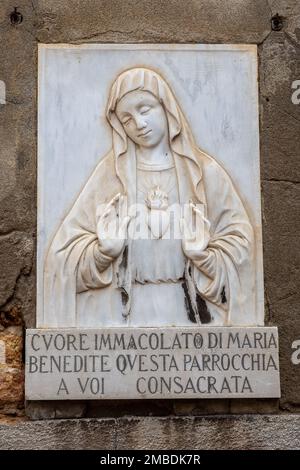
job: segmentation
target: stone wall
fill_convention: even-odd
[[[126,450],[201,449],[213,450],[217,449],[230,450],[242,449],[247,450],[268,449],[266,450],[287,449],[291,450],[300,448],[299,430],[300,415],[278,416],[234,416],[209,417],[127,418],[109,419],[53,420],[16,423],[9,422],[0,424],[0,448],[11,450],[19,449],[50,450],[81,450]]]
[[[282,394],[281,400],[220,400],[131,402],[95,403],[27,403],[27,414],[33,419],[48,418],[140,415],[180,415],[234,413],[279,413],[300,411],[300,366],[291,362],[292,342],[300,338],[300,290],[299,286],[300,256],[299,244],[300,230],[300,106],[292,103],[292,82],[300,79],[300,4],[298,0],[77,0],[21,0],[17,2],[22,18],[10,15],[14,11],[15,1],[2,0],[0,7],[0,79],[6,83],[6,105],[0,105],[0,298],[0,397],[0,414],[8,416],[24,416],[22,335],[24,327],[35,327],[35,287],[37,128],[37,43],[75,43],[94,42],[201,43],[258,44],[259,60],[261,171],[266,324],[278,326],[280,342],[280,367]]]

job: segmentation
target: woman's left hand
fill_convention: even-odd
[[[200,205],[196,205],[190,201],[189,215],[185,218],[180,219],[180,226],[182,237],[182,247],[184,252],[187,257],[193,261],[200,260],[201,256],[206,249],[208,245],[210,237],[210,223],[205,217],[203,212],[200,208]]]

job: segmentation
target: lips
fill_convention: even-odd
[[[146,132],[139,134],[138,137],[144,137],[148,135],[153,131],[151,129]]]

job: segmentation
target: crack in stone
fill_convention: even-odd
[[[23,274],[24,276],[23,269],[24,268],[21,268],[17,276],[14,284],[12,293],[9,296],[4,302],[5,303],[0,304],[0,309],[3,310],[5,309],[14,298],[16,294],[18,284],[20,279]]]
[[[16,233],[24,233],[24,232],[14,229],[12,229],[12,230],[0,232],[0,238],[9,236]]]
[[[31,5],[34,12],[35,14],[36,12],[36,8],[34,4],[34,0],[31,0]]]
[[[269,296],[267,289],[265,289],[265,305],[267,313],[267,318],[264,319],[267,320],[268,323],[272,321],[273,315],[271,307],[271,304]]]
[[[273,13],[272,8],[269,2],[269,0],[266,0],[266,3],[270,11],[271,16],[273,16]]]
[[[21,267],[15,280],[12,292],[5,300],[4,302],[0,304],[0,308],[4,313],[6,308],[10,307],[10,304],[14,299],[17,295],[18,283],[19,285],[20,280],[23,276],[27,278],[28,277],[30,276],[32,272],[33,266],[34,253],[33,252],[30,258],[30,265],[27,267],[26,265]],[[0,235],[1,239],[7,237],[11,235],[11,233],[17,233],[17,231],[13,231],[13,232],[5,234],[6,235]]]
[[[294,184],[296,185],[300,183],[300,181],[289,180],[287,179],[272,178],[266,179],[268,178],[263,178],[262,181],[265,182],[274,182],[285,183]]]
[[[300,49],[300,45],[288,32],[284,31],[284,33],[288,41],[289,42],[296,48]]]
[[[280,114],[284,114],[290,117],[291,117],[299,123],[300,123],[300,118],[299,118],[288,112],[283,110],[278,109],[278,111]]]
[[[26,31],[36,42],[40,42],[37,36],[36,36],[29,30],[25,27],[23,25],[22,29]]]
[[[79,41],[92,39],[98,36],[100,36],[111,33],[116,34],[121,34],[125,35],[126,34],[130,34],[134,33],[134,30],[127,31],[113,30],[105,30],[107,31],[97,32],[87,36],[83,36],[78,38],[69,39],[69,41],[68,42],[72,44],[73,43]]]
[[[276,302],[277,301],[280,301],[289,299],[294,296],[297,295],[297,292],[292,292],[294,293],[290,293],[285,296],[277,298]]]
[[[264,44],[264,43],[269,37],[272,33],[272,31],[273,33],[272,28],[260,42],[257,42],[257,46],[260,46]]]

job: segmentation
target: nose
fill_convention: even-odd
[[[137,130],[141,130],[145,128],[147,126],[147,122],[146,124],[144,117],[141,115],[135,117],[135,121]]]

